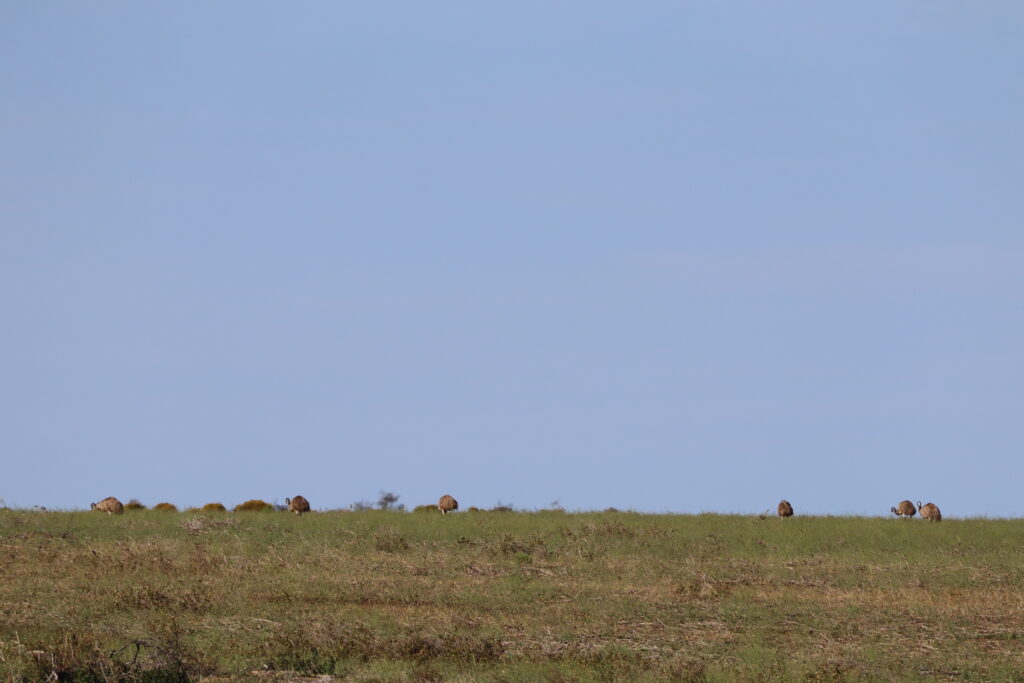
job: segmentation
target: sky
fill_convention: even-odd
[[[1022,516],[1024,340],[1024,5],[1018,2],[438,2],[56,2],[0,4],[0,498],[10,506],[80,509],[107,496],[188,506],[305,496],[315,509],[343,508],[393,491],[410,508],[452,493],[462,506],[687,512],[759,513],[788,498],[798,514],[884,515],[903,498],[936,502],[947,517]]]

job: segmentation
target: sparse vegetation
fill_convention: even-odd
[[[0,515],[0,671],[3,680],[188,680],[207,676],[283,681],[321,674],[341,680],[955,680],[1014,680],[1024,668],[1024,618],[1018,600],[1024,589],[1024,520],[947,519],[941,524],[909,523],[890,518],[795,517],[786,521],[733,516],[546,512],[442,516],[434,515],[328,511],[312,516],[199,514],[123,516],[12,510]]]

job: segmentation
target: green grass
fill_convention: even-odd
[[[320,513],[298,516],[282,512],[220,513],[135,511],[117,517],[94,512],[36,512],[0,510],[0,675],[7,680],[43,680],[55,672],[64,680],[291,679],[324,674],[347,680],[709,680],[1008,680],[1024,678],[1024,521],[973,519],[930,524],[917,520],[835,517],[758,518],[754,516],[528,513],[405,514],[396,512]]]

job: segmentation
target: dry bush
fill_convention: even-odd
[[[174,505],[170,503],[166,502],[160,502],[153,507],[153,511],[160,511],[177,512],[178,508]]]
[[[222,512],[227,511],[225,507],[222,503],[216,502],[204,504],[201,509],[204,512]]]
[[[147,510],[146,506],[136,499],[132,499],[124,505],[124,511],[136,511]]]
[[[269,511],[274,509],[274,506],[262,500],[256,499],[251,499],[234,507],[234,512],[257,511]]]

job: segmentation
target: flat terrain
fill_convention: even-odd
[[[934,525],[917,519],[798,517],[786,520],[753,516],[464,512],[456,514],[379,512],[290,514],[281,512],[217,513],[143,511],[114,516],[96,512],[37,512],[0,510],[0,675],[5,680],[295,680],[326,676],[341,680],[1024,680],[1024,520],[947,520]]]

